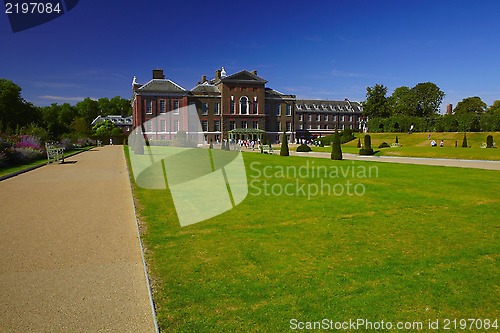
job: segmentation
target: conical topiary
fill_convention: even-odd
[[[289,152],[287,136],[285,130],[282,135],[282,141],[281,145],[280,156],[289,156]]]
[[[395,141],[396,144],[399,144],[398,136],[396,136]]]
[[[361,148],[361,144],[360,137],[358,137],[358,139],[357,148]]]
[[[342,160],[342,154],[340,138],[339,134],[337,130],[335,130],[335,131],[332,142],[332,146],[331,159],[334,160]]]
[[[462,144],[462,147],[468,147],[466,134],[464,131],[464,136]]]

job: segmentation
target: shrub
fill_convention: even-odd
[[[358,139],[357,148],[361,148],[361,142],[359,136]]]
[[[395,141],[396,144],[399,144],[398,136],[396,136]]]
[[[466,133],[464,133],[464,139],[463,137],[462,147],[468,147]]]
[[[280,156],[289,156],[288,140],[287,137],[286,132],[283,132],[282,136],[282,140],[280,152]]]
[[[338,130],[336,130],[333,137],[332,146],[331,159],[334,160],[342,160],[343,157],[342,154],[340,139],[340,137],[337,131]]]
[[[493,137],[492,135],[488,135],[486,140],[487,148],[493,148]]]
[[[389,146],[386,142],[384,142],[377,147],[379,148],[390,148],[390,144]]]
[[[9,159],[6,153],[2,151],[0,151],[0,168],[3,167],[5,167],[9,165]]]
[[[364,140],[364,146],[359,152],[360,155],[373,155],[374,153],[373,149],[371,147],[371,139],[370,135],[365,135]]]
[[[306,144],[303,144],[299,145],[296,149],[297,152],[310,152],[312,149],[308,146]]]
[[[35,137],[28,135],[22,135],[18,137],[18,141],[15,146],[17,147],[15,148],[31,148],[35,150],[40,150],[41,148],[40,141]]]
[[[14,148],[6,150],[7,156],[8,156],[10,161],[15,164],[21,164],[29,162],[34,161],[43,157],[44,155],[43,151],[32,149],[34,148]]]

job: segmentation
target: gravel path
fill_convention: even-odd
[[[49,165],[0,182],[0,332],[156,332],[156,326],[143,264],[127,170],[122,146],[107,146],[88,151],[68,159],[64,164]]]

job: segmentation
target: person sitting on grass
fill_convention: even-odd
[[[444,142],[442,139],[440,142],[440,147],[444,147]]]
[[[436,141],[434,140],[431,141],[431,146],[434,147],[438,146],[437,145]]]

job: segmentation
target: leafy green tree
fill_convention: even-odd
[[[500,114],[500,100],[495,100],[493,104],[487,109],[487,112],[490,114]]]
[[[78,114],[82,117],[90,124],[93,120],[99,116],[101,111],[100,111],[98,102],[89,98],[86,98],[82,101],[77,103],[75,107],[78,111]]]
[[[474,96],[476,97],[471,97],[465,98],[455,106],[454,112],[456,115],[473,114],[480,114],[484,113],[487,107],[486,103],[483,102],[480,97]]]
[[[416,111],[417,102],[414,90],[410,88],[405,86],[397,87],[392,94],[388,99],[388,103],[391,110],[393,114],[410,115],[414,114],[415,109]]]
[[[387,87],[377,83],[374,87],[366,87],[366,99],[363,103],[363,114],[368,117],[388,117],[390,114],[390,110],[387,97],[386,98],[387,91]]]
[[[282,135],[282,140],[280,152],[280,156],[289,156],[288,140],[287,138],[286,131],[284,131]]]
[[[343,159],[341,145],[341,141],[340,136],[337,130],[335,130],[335,132],[333,136],[332,144],[331,159],[334,160],[341,160]]]
[[[73,120],[70,127],[72,131],[78,134],[87,135],[90,133],[90,127],[86,120],[82,117],[77,117],[73,119]]]
[[[421,117],[430,116],[434,114],[439,113],[440,106],[445,95],[445,93],[435,84],[431,82],[427,82],[425,83],[420,83],[413,87],[412,90],[414,94],[416,100],[415,109],[412,115]]]
[[[0,79],[0,132],[4,132],[7,128],[14,129],[20,127],[26,126],[34,122],[38,122],[40,121],[38,109],[23,99],[21,95],[22,88],[10,80]]]
[[[95,135],[112,135],[112,131],[116,128],[116,125],[114,124],[109,120],[105,120],[104,122],[100,122],[93,126],[92,130]]]

